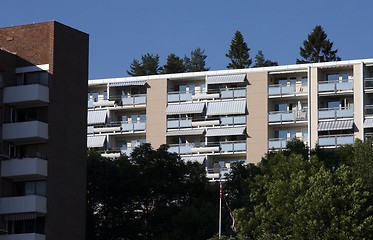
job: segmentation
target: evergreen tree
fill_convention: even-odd
[[[204,50],[201,50],[201,48],[197,48],[193,51],[191,51],[191,55],[190,58],[186,56],[185,56],[183,61],[185,66],[186,72],[194,72],[207,71],[210,69],[205,67],[206,63],[205,62],[206,57],[207,59],[207,55],[205,55]]]
[[[236,31],[236,32],[233,39],[232,39],[229,52],[226,55],[231,61],[227,66],[228,69],[236,69],[247,68],[251,65],[252,61],[249,54],[250,49],[247,45],[240,31]]]
[[[178,73],[182,73],[186,71],[184,64],[184,60],[172,53],[167,57],[167,63],[162,67],[161,72],[163,74]]]
[[[264,55],[262,51],[263,50],[259,50],[256,56],[255,57],[255,63],[254,67],[265,67],[274,66],[278,66],[278,63],[274,61],[268,60],[270,59],[265,59]]]
[[[318,24],[313,30],[313,31],[303,43],[304,47],[300,47],[300,55],[303,59],[297,59],[297,64],[302,63],[314,63],[321,62],[338,61],[342,59],[337,56],[338,49],[332,50],[334,43],[327,38],[327,35],[323,28]]]
[[[158,54],[154,55],[149,53],[141,56],[141,64],[139,60],[135,59],[133,61],[130,66],[130,71],[126,72],[131,76],[138,76],[151,75],[155,75],[159,74],[159,69],[160,71],[159,64],[159,58]]]

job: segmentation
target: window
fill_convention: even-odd
[[[37,72],[32,72],[24,73],[20,73],[16,75],[16,85],[22,85],[35,84],[39,84],[47,86],[49,85],[49,76],[48,72],[44,71],[41,71]]]
[[[287,135],[288,131],[286,130],[279,130],[275,131],[275,138],[286,139],[287,139]]]
[[[17,196],[37,195],[40,196],[46,196],[46,181],[30,181],[28,182],[16,182],[14,186],[14,195]]]
[[[303,76],[301,82],[302,80],[302,86],[305,87],[308,85],[308,77],[307,76]]]
[[[343,81],[348,81],[349,77],[348,73],[343,73],[341,74],[342,80]]]
[[[338,73],[334,73],[332,74],[327,74],[326,77],[327,77],[327,81],[338,81],[339,79],[339,74]]]
[[[288,111],[288,104],[286,103],[282,103],[280,104],[276,104],[275,107],[275,111]]]
[[[107,91],[104,91],[103,94],[103,99],[106,100],[108,99],[108,96]]]
[[[91,92],[87,95],[89,95],[89,101],[91,99],[95,102],[99,101],[98,100],[98,93],[96,92]]]
[[[327,108],[331,109],[331,108],[335,109],[333,108],[339,108],[340,106],[340,101],[328,101],[327,104]]]
[[[0,73],[0,87],[1,89],[4,85],[4,75],[1,71]]]
[[[146,122],[146,114],[140,114],[140,122],[142,123]]]

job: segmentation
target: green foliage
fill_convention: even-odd
[[[174,54],[172,52],[167,58],[167,63],[162,67],[161,72],[162,74],[181,73],[185,72],[186,70],[183,59],[182,59]]]
[[[255,65],[252,67],[265,67],[274,66],[278,66],[278,62],[272,61],[268,59],[265,59],[264,55],[262,51],[263,50],[259,50],[256,56],[255,57]]]
[[[139,60],[135,59],[133,61],[130,66],[130,71],[126,72],[131,76],[135,76],[154,75],[159,74],[160,69],[159,66],[159,58],[158,54],[154,55],[149,53],[141,56],[141,64]]]
[[[185,71],[188,72],[194,72],[207,71],[210,69],[205,67],[206,63],[205,62],[206,57],[207,59],[207,55],[205,55],[204,50],[201,50],[201,48],[196,48],[195,50],[191,51],[191,56],[189,57],[185,56],[183,60],[184,62]]]
[[[217,219],[216,201],[212,201],[212,192],[205,177],[204,168],[198,163],[184,163],[177,154],[169,153],[166,144],[155,150],[148,143],[134,149],[130,157],[123,157],[113,160],[104,158],[94,152],[89,152],[88,157],[87,209],[87,239],[99,240],[110,239],[206,239],[216,233],[217,225],[215,219]]]
[[[372,191],[373,151],[372,142],[366,142],[356,141],[355,145],[342,147],[334,151],[332,156],[329,151],[318,149],[312,151],[309,160],[306,152],[307,148],[299,142],[293,140],[288,146],[287,150],[268,155],[262,162],[258,164],[259,171],[251,185],[251,194],[247,200],[250,204],[234,211],[237,223],[237,239],[373,239],[373,202]],[[326,161],[329,155],[333,160]]]
[[[303,47],[300,47],[300,55],[303,59],[297,59],[297,64],[302,63],[313,63],[322,62],[337,61],[342,59],[337,56],[338,49],[332,50],[334,43],[327,38],[327,35],[323,28],[318,24],[313,30],[313,32],[309,34],[307,39],[303,43]]]
[[[249,54],[250,48],[248,48],[247,44],[244,39],[240,31],[236,31],[236,32],[231,42],[230,48],[227,54],[226,55],[230,60],[231,61],[227,66],[228,69],[238,69],[247,68],[251,65],[252,61]]]

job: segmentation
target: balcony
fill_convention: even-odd
[[[0,240],[45,240],[46,238],[44,234],[32,233],[23,233],[21,234],[16,234],[4,235],[0,235]]]
[[[246,152],[246,141],[228,141],[226,142],[213,142],[207,143],[207,144],[203,142],[197,143],[175,144],[170,145],[169,150],[170,152],[174,152],[182,155],[185,154],[194,154],[198,155],[203,154],[213,154],[238,153],[242,153]]]
[[[373,92],[373,77],[366,77],[368,78],[364,78],[364,88],[365,92]]]
[[[318,88],[319,93],[333,92],[334,93],[340,92],[351,91],[353,90],[353,81],[351,80],[346,80],[344,81],[319,81]]]
[[[293,123],[301,121],[307,121],[308,117],[307,118],[308,110],[306,109],[302,110],[288,111],[277,111],[269,112],[268,119],[269,123]]]
[[[348,107],[344,108],[329,108],[319,109],[318,113],[319,115],[319,119],[332,119],[349,118],[353,118],[354,115],[353,108],[349,108]]]
[[[147,100],[146,94],[139,94],[137,95],[122,96],[121,99],[121,103],[123,106],[127,106],[136,105],[146,104],[146,98]]]
[[[37,121],[27,121],[29,122],[25,122],[9,123],[3,124],[3,140],[6,140],[14,142],[31,141],[44,141],[48,139],[48,124],[43,122]]]
[[[6,177],[14,179],[21,178],[30,177],[34,178],[35,177],[47,177],[47,161],[39,158],[23,158],[21,159],[12,159],[4,161],[1,162],[1,175],[2,177]]]
[[[1,214],[19,213],[36,212],[43,213],[47,213],[47,201],[46,197],[39,196],[35,195],[26,195],[28,196],[13,197],[9,197],[1,198],[0,213]]]
[[[334,147],[349,144],[353,144],[354,142],[354,135],[352,134],[348,134],[344,135],[337,135],[319,136],[318,142],[319,146],[324,147]]]
[[[246,88],[228,88],[226,89],[221,89],[211,90],[207,92],[169,92],[167,96],[167,99],[168,103],[183,102],[195,102],[209,100],[235,99],[242,98],[246,98]]]
[[[372,116],[373,114],[373,105],[366,105],[365,104],[364,109],[365,116]]]
[[[283,138],[275,138],[273,139],[269,139],[268,149],[270,150],[273,149],[285,149],[287,145],[288,141],[290,141],[289,139]]]
[[[38,84],[32,84],[30,85],[24,85],[8,87],[4,88],[4,103],[6,104],[10,104],[14,106],[22,105],[24,104],[29,106],[32,105],[45,105],[49,103],[49,88],[46,86]]]
[[[168,119],[167,122],[167,128],[170,129],[193,128],[206,127],[210,127],[226,125],[236,126],[237,125],[245,125],[246,123],[246,116],[242,115],[238,115],[240,116],[223,116],[218,118],[200,119],[191,119],[193,118],[185,119]]]
[[[282,96],[293,95],[297,95],[302,94],[307,92],[306,89],[306,87],[299,86],[295,84],[287,85],[283,85],[278,84],[274,85],[270,85],[268,89],[268,94],[270,97],[277,96],[281,97]]]
[[[141,131],[145,131],[146,127],[146,123],[144,122],[138,122],[136,123],[122,123],[121,128],[122,128],[122,132],[128,132]]]

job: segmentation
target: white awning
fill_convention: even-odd
[[[308,71],[306,67],[305,69],[292,70],[282,71],[273,71],[269,72],[270,75],[279,74],[286,74],[297,73],[306,72]]]
[[[373,128],[373,118],[367,118],[369,119],[365,119],[363,127],[364,125],[364,128]]]
[[[212,129],[208,129],[206,135],[207,137],[214,136],[226,136],[239,135],[243,135],[246,128],[244,127],[235,127],[231,128],[222,128]]]
[[[205,103],[189,103],[187,104],[182,104],[168,105],[166,111],[167,115],[184,114],[198,113],[202,113],[204,109],[205,105]]]
[[[234,83],[240,83],[244,82],[246,78],[246,74],[238,74],[234,75],[230,75],[214,76],[207,76],[206,80],[206,84],[217,84]]]
[[[166,136],[175,136],[192,135],[200,135],[204,134],[205,130],[203,129],[189,129],[187,130],[178,130],[170,131],[166,133]]]
[[[246,112],[246,102],[245,100],[242,100],[238,101],[232,101],[212,102],[208,103],[206,116],[210,116],[223,115],[228,115],[245,114]]]
[[[88,136],[87,139],[87,148],[94,148],[103,147],[105,143],[106,139],[106,136]]]
[[[341,130],[345,130],[352,129],[353,127],[353,120],[340,120],[338,121],[331,121],[319,122],[318,127],[318,131],[324,131]]]
[[[106,110],[100,110],[98,111],[88,111],[87,120],[87,124],[89,125],[100,124],[104,124],[106,121]]]
[[[185,162],[197,162],[201,164],[203,164],[203,163],[205,160],[205,156],[185,156],[180,158]]]
[[[143,86],[148,82],[144,81],[127,81],[125,82],[117,82],[109,83],[109,87],[113,87],[130,86]]]

